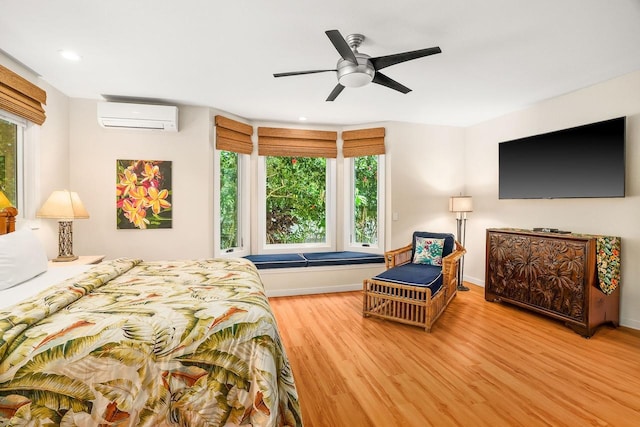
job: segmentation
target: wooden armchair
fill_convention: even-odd
[[[457,292],[458,265],[466,250],[457,242],[452,234],[443,233],[415,232],[411,244],[398,249],[385,252],[386,271],[372,278],[363,280],[363,317],[373,316],[380,318],[423,327],[428,332]],[[434,265],[415,258],[417,241],[419,250],[426,239],[427,241],[436,240],[436,247],[442,245],[441,265]]]

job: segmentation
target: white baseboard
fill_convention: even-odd
[[[463,278],[463,280],[468,282],[479,286],[484,287],[485,285],[484,279],[480,279],[470,276],[464,275]]]
[[[268,297],[275,297],[290,296],[303,295],[327,293],[356,291],[362,290],[363,286],[361,282],[356,284],[352,284],[333,286],[322,287],[285,289],[273,290],[267,290],[266,293]]]
[[[640,320],[630,319],[624,318],[620,320],[620,325],[626,327],[633,329],[640,330]]]

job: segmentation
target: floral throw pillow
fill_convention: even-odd
[[[418,264],[424,264],[442,266],[442,256],[444,244],[444,239],[427,238],[421,237],[416,237],[415,251],[413,259],[413,263]]]

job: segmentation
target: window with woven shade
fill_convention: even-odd
[[[216,149],[234,152],[244,154],[251,154],[253,150],[253,145],[252,138],[253,132],[253,127],[247,124],[230,119],[220,115],[216,115],[215,118]]]
[[[0,64],[0,110],[4,110],[17,116],[25,119],[38,125],[42,125],[46,118],[45,112],[43,107],[46,103],[46,92],[42,89]]]
[[[214,256],[243,256],[249,254],[250,228],[249,212],[250,208],[249,187],[249,157],[253,150],[252,136],[254,132],[252,126],[217,114],[214,118],[215,130],[215,145],[216,149],[214,153],[214,186],[217,190],[214,194],[214,217],[220,219],[214,223]]]
[[[312,157],[337,158],[337,132],[333,131],[259,127],[258,130],[258,136],[259,156]]]
[[[346,158],[362,156],[377,155],[385,154],[385,147],[384,143],[385,131],[384,127],[367,129],[346,131],[342,132],[343,146],[343,156]]]
[[[345,189],[346,207],[345,211],[344,228],[347,232],[345,236],[345,247],[355,250],[379,253],[384,247],[384,181],[385,128],[376,128],[346,131],[342,132],[343,146],[342,151],[345,158]]]
[[[337,132],[332,131],[278,128],[258,127],[259,177],[260,181],[259,204],[259,250],[264,253],[302,248],[317,250],[335,250],[335,199],[336,195],[335,180],[335,160],[337,156]]]

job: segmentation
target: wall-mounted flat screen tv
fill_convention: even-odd
[[[499,199],[580,198],[604,198],[625,196],[625,117],[613,119],[539,135],[499,143]]]

